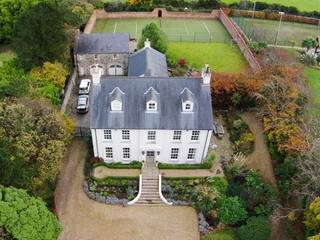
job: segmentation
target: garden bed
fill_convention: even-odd
[[[101,162],[95,163],[93,164],[93,168],[99,167],[100,166],[104,166],[108,168],[115,169],[141,169],[142,167],[142,163],[138,161],[133,161],[129,163],[116,162],[110,163]]]
[[[129,201],[135,198],[138,193],[139,189],[139,179],[135,177],[129,178],[131,177],[108,177],[100,180],[93,177],[88,177],[84,184],[84,190],[88,197],[97,201],[109,204],[125,204]]]
[[[204,163],[196,164],[179,164],[163,163],[159,163],[158,166],[159,169],[210,169],[212,168],[214,163],[215,157],[214,155],[209,155]]]

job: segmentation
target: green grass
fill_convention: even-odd
[[[97,20],[96,26],[93,32],[128,32],[130,36],[138,39],[141,35],[142,29],[149,23],[153,22],[157,24],[165,33],[170,41],[185,41],[206,42],[210,41],[215,42],[230,42],[230,37],[229,35],[219,20],[196,19],[162,19],[160,23],[160,19],[146,18],[140,19],[111,19]]]
[[[213,165],[215,159],[215,155],[209,155],[204,163],[196,164],[183,164],[159,163],[159,166],[158,164],[159,169],[211,169]]]
[[[0,65],[1,67],[4,61],[8,61],[14,58],[15,56],[15,55],[11,50],[9,46],[5,45],[0,45]]]
[[[170,42],[169,47],[167,55],[169,59],[173,59],[177,61],[182,58],[186,60],[187,65],[191,66],[193,68],[197,69],[201,69],[205,64],[209,64],[213,71],[226,72],[240,72],[246,69],[248,65],[245,59],[237,46],[231,46],[230,44],[218,43],[201,43],[179,42]]]
[[[238,24],[244,31],[248,37],[256,41],[264,41],[270,44],[274,44],[276,38],[279,21],[267,20],[234,17],[235,20]],[[320,27],[315,25],[303,24],[299,23],[287,22],[282,22],[278,39],[278,45],[282,45],[291,46],[293,41],[295,42],[295,46],[301,46],[303,40],[307,37],[315,37],[320,35]]]
[[[94,168],[101,166],[102,166],[113,169],[141,169],[142,165],[142,163],[138,161],[133,161],[129,163],[116,162],[110,163],[101,162],[94,164]]]
[[[203,240],[235,240],[237,239],[236,234],[234,230],[230,230],[226,229],[228,230],[223,230],[214,232],[209,234],[202,238],[200,239]]]
[[[304,11],[320,11],[320,0],[305,0],[307,1],[299,0],[258,0],[261,2],[272,3],[276,3],[281,4],[287,6],[293,6],[298,8],[299,10]],[[222,1],[228,4],[235,2],[239,2],[239,0],[224,0]]]
[[[318,105],[319,103],[320,105],[320,70],[315,68],[307,67],[304,72],[305,76],[308,78],[308,82],[311,89],[313,93],[314,97],[314,103]]]

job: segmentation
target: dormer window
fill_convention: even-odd
[[[149,101],[147,104],[147,111],[156,111],[157,109],[157,103],[153,101]]]
[[[182,112],[193,112],[194,102],[193,94],[192,93],[189,89],[185,88],[181,93],[182,107]]]
[[[111,111],[122,111],[123,109],[124,93],[117,87],[113,89],[114,90],[110,93],[111,105]]]
[[[151,87],[145,92],[146,98],[146,111],[149,112],[154,112],[158,111],[159,95],[159,93],[152,87]]]
[[[114,111],[122,111],[122,102],[118,101],[119,100],[115,100],[111,102],[111,110]]]

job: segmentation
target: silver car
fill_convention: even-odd
[[[79,86],[79,95],[88,95],[90,90],[91,82],[91,80],[89,79],[82,79]]]
[[[78,113],[87,113],[89,110],[89,96],[87,95],[79,95],[78,100],[77,106],[76,109]]]

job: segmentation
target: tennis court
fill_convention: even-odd
[[[111,19],[97,20],[96,25],[94,32],[128,32],[131,38],[135,38],[137,39],[141,36],[141,32],[144,27],[148,24],[152,22],[156,23],[164,32],[167,36],[170,41],[179,41],[184,42],[188,41],[197,42],[209,42],[230,43],[230,37],[222,24],[218,20],[198,19],[157,19],[149,18],[135,19],[131,18],[129,19]]]
[[[267,20],[255,19],[239,17],[232,18],[236,21],[239,26],[245,33],[249,39],[256,41],[264,41],[270,44],[275,44],[279,25],[279,21]],[[308,37],[315,37],[320,35],[320,26],[315,25],[287,22],[283,21],[281,24],[277,42],[278,45],[289,46],[301,46],[303,40]]]

